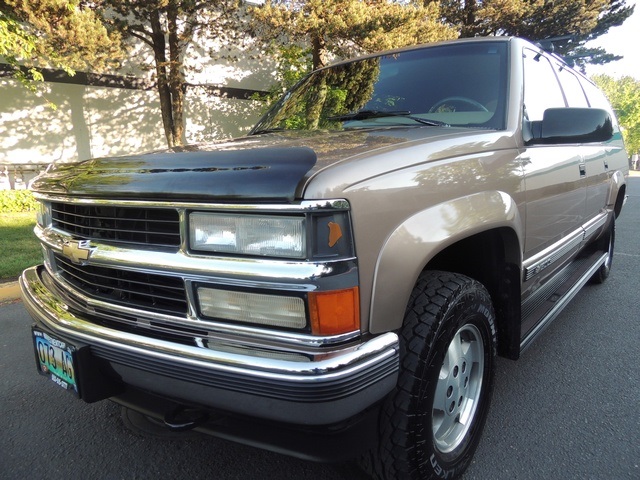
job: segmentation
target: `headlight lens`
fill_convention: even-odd
[[[305,327],[307,322],[304,302],[302,298],[225,290],[221,290],[213,288],[199,287],[197,291],[200,309],[203,315],[214,318],[272,326],[301,329]]]
[[[233,215],[213,213],[192,212],[189,217],[190,233],[190,246],[192,250],[237,254],[294,258],[306,258],[306,242],[305,217],[270,216],[262,215]]]

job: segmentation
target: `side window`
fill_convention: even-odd
[[[570,70],[560,67],[559,76],[567,101],[569,107],[576,107],[585,108],[589,106],[584,92],[579,80]]]
[[[544,111],[549,108],[561,108],[566,106],[562,91],[552,66],[546,57],[532,50],[524,49],[524,105],[526,118],[531,121],[537,121],[542,120]]]
[[[614,111],[607,98],[599,88],[587,79],[579,79],[587,96],[590,107],[603,109],[610,113],[613,121],[614,127],[617,131],[619,127],[615,112]]]
[[[610,112],[611,107],[607,99],[603,93],[593,83],[583,78],[581,82],[588,99],[590,107],[604,109]]]

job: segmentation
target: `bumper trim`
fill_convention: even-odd
[[[398,335],[390,332],[373,338],[359,345],[318,350],[311,360],[306,362],[259,357],[237,353],[229,353],[195,346],[183,345],[108,328],[92,323],[73,313],[42,281],[43,267],[33,267],[25,271],[20,280],[25,306],[33,318],[46,329],[73,342],[91,346],[92,355],[108,361],[126,383],[191,403],[256,415],[265,418],[313,424],[324,424],[340,421],[358,413],[384,397],[396,384],[399,365]]]

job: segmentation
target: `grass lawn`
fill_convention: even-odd
[[[41,263],[42,259],[42,253],[39,242],[37,241],[33,231],[36,216],[35,212],[28,212],[24,213],[4,213],[0,214],[0,282],[4,280],[15,280],[25,268]]]

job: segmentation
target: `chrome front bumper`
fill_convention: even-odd
[[[398,336],[394,333],[385,333],[358,345],[334,346],[323,349],[306,361],[273,358],[180,344],[105,327],[90,321],[75,311],[42,278],[49,273],[41,266],[25,270],[20,281],[25,306],[40,328],[79,347],[88,346],[92,357],[107,362],[116,379],[124,384],[179,402],[272,420],[305,425],[324,425],[339,422],[358,414],[383,398],[396,385],[399,365]]]

